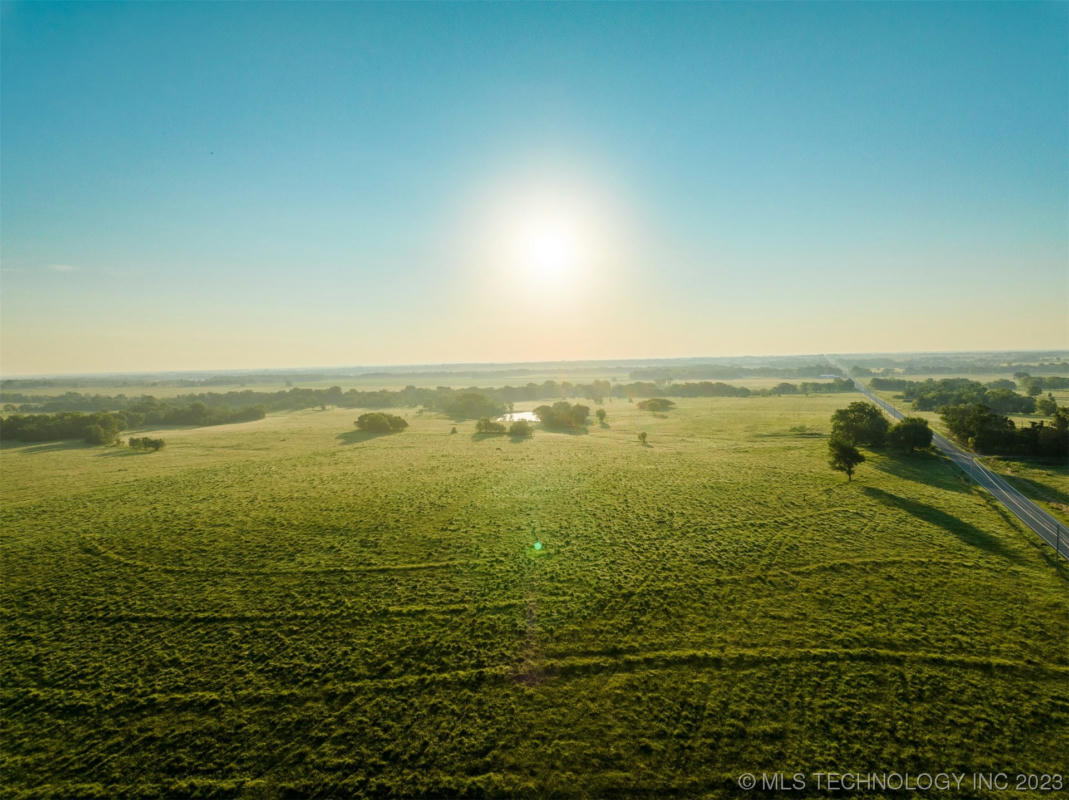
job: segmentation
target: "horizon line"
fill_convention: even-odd
[[[1003,350],[964,350],[836,352],[777,354],[744,354],[725,356],[676,356],[588,359],[565,359],[533,361],[415,362],[404,363],[349,365],[345,364],[306,366],[142,370],[138,371],[108,371],[3,374],[0,370],[0,381],[34,379],[124,377],[266,374],[274,373],[291,374],[321,370],[365,370],[364,375],[383,370],[395,371],[418,368],[424,369],[518,367],[529,365],[579,365],[646,364],[658,362],[696,361],[710,363],[743,359],[783,359],[872,356],[923,356],[993,354],[1013,354],[1054,355],[1069,358],[1069,349],[1008,348]]]

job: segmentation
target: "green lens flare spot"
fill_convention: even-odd
[[[543,545],[540,541],[535,541],[533,545],[534,550],[538,551],[542,549]]]

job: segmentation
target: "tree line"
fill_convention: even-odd
[[[1041,421],[1032,421],[1026,426],[1017,427],[1013,421],[982,404],[970,403],[944,407],[940,415],[952,435],[979,453],[1020,457],[1069,459],[1069,407],[1056,407],[1051,425]]]
[[[103,444],[115,442],[120,431],[147,426],[173,425],[206,426],[250,421],[264,418],[266,412],[261,405],[235,409],[210,408],[201,403],[192,403],[186,406],[157,403],[150,408],[144,404],[134,408],[115,412],[101,411],[89,413],[67,411],[55,413],[11,414],[0,419],[0,440],[9,441],[39,442],[72,439],[83,439],[90,444]]]
[[[793,378],[808,377],[821,377],[829,375],[842,375],[842,370],[826,362],[817,362],[793,367],[771,365],[752,367],[738,365],[702,364],[645,367],[631,370],[628,376],[633,380],[652,380],[661,382],[684,379],[735,379],[777,377]]]
[[[1069,377],[1057,376],[1033,376],[1026,372],[1018,372],[1013,376],[1021,382],[1024,392],[1031,396],[1036,396],[1040,394],[1045,390],[1057,390],[1069,388]]]
[[[116,440],[122,427],[122,418],[118,413],[100,412],[89,414],[78,412],[64,412],[55,414],[11,415],[0,420],[0,440],[7,441],[40,442],[81,439],[91,444],[110,444]]]
[[[914,410],[934,410],[947,406],[971,404],[979,404],[1001,413],[1033,413],[1037,410],[1035,397],[1019,394],[1013,390],[1016,386],[1015,382],[1003,379],[986,384],[966,378],[946,378],[938,380],[912,381],[893,378],[871,378],[870,385],[874,390],[899,391],[903,399],[911,402]]]
[[[1007,354],[1001,353],[986,357],[934,356],[900,359],[885,357],[861,357],[851,368],[851,373],[856,376],[882,375],[889,378],[897,374],[911,374],[915,375],[936,374],[979,375],[997,373],[1009,374],[1023,371],[1062,374],[1069,374],[1069,362],[1058,357],[1055,361],[1046,361],[1042,353],[1029,353]]]
[[[144,415],[140,424],[218,424],[214,422],[170,421],[170,409],[196,409],[201,417],[217,409],[241,409],[262,408],[264,412],[294,410],[331,406],[368,409],[418,407],[440,412],[457,419],[473,419],[501,414],[509,403],[552,399],[584,398],[600,404],[607,398],[628,399],[660,396],[683,397],[738,397],[849,392],[854,390],[852,383],[844,378],[821,382],[783,383],[769,389],[755,389],[707,381],[661,384],[651,381],[621,383],[599,380],[584,384],[550,380],[518,386],[457,388],[440,386],[433,388],[409,386],[402,389],[348,390],[335,386],[326,389],[294,388],[272,392],[249,390],[187,394],[165,401],[146,394],[139,397],[92,395],[70,392],[58,396],[38,395],[4,392],[0,396],[6,412],[122,411]]]

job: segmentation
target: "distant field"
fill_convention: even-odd
[[[206,392],[224,392],[247,390],[262,392],[275,392],[297,387],[311,389],[324,389],[339,385],[343,390],[354,389],[365,390],[380,389],[399,390],[411,385],[421,388],[432,388],[442,385],[458,387],[477,387],[522,386],[532,382],[540,384],[548,380],[560,382],[587,383],[598,380],[630,381],[628,368],[613,370],[572,368],[556,370],[539,369],[528,373],[493,373],[462,376],[455,373],[434,375],[400,375],[378,374],[332,377],[304,380],[298,379],[271,381],[243,381],[238,378],[226,383],[185,386],[168,381],[128,384],[117,382],[113,384],[85,385],[75,383],[54,385],[37,388],[21,388],[8,390],[34,395],[60,395],[73,390],[86,394],[141,396],[147,394],[162,398]]]
[[[439,386],[494,388],[506,386],[521,386],[548,381],[588,384],[596,380],[605,380],[628,384],[632,379],[627,368],[615,371],[543,371],[527,374],[495,375],[460,378],[449,375],[393,378],[381,375],[349,378],[339,377],[321,380],[264,382],[247,382],[235,381],[231,383],[193,386],[177,386],[171,383],[126,385],[121,384],[93,386],[73,384],[58,384],[46,387],[9,390],[29,395],[58,396],[71,391],[89,395],[96,395],[136,397],[147,394],[163,399],[181,395],[205,393],[224,393],[234,391],[279,392],[295,387],[310,389],[325,389],[338,385],[344,392],[350,389],[367,390],[387,389],[396,391],[411,385],[421,388],[433,388]],[[798,384],[804,381],[820,381],[820,378],[778,377],[747,377],[735,379],[707,379],[713,381],[754,389],[769,389],[783,382]],[[700,381],[705,379],[689,378],[678,382]]]
[[[532,440],[472,437],[473,425],[408,410],[408,432],[372,438],[353,430],[354,410],[293,412],[239,425],[161,432],[168,446],[157,454],[59,443],[2,449],[2,691],[0,783],[6,796],[103,797],[733,797],[740,772],[838,770],[1065,772],[1069,738],[1069,576],[1050,550],[935,456],[904,458],[871,452],[851,483],[825,465],[830,413],[858,395],[681,400],[677,410],[658,418],[622,401],[607,402],[608,424],[578,436],[538,431]]]

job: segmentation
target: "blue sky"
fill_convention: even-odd
[[[1069,7],[1065,4],[181,4],[4,4],[2,12],[2,363],[4,374],[55,372],[858,351],[1044,348],[1069,347]],[[583,241],[563,276],[519,268],[525,253],[497,244],[502,230],[548,214]]]

